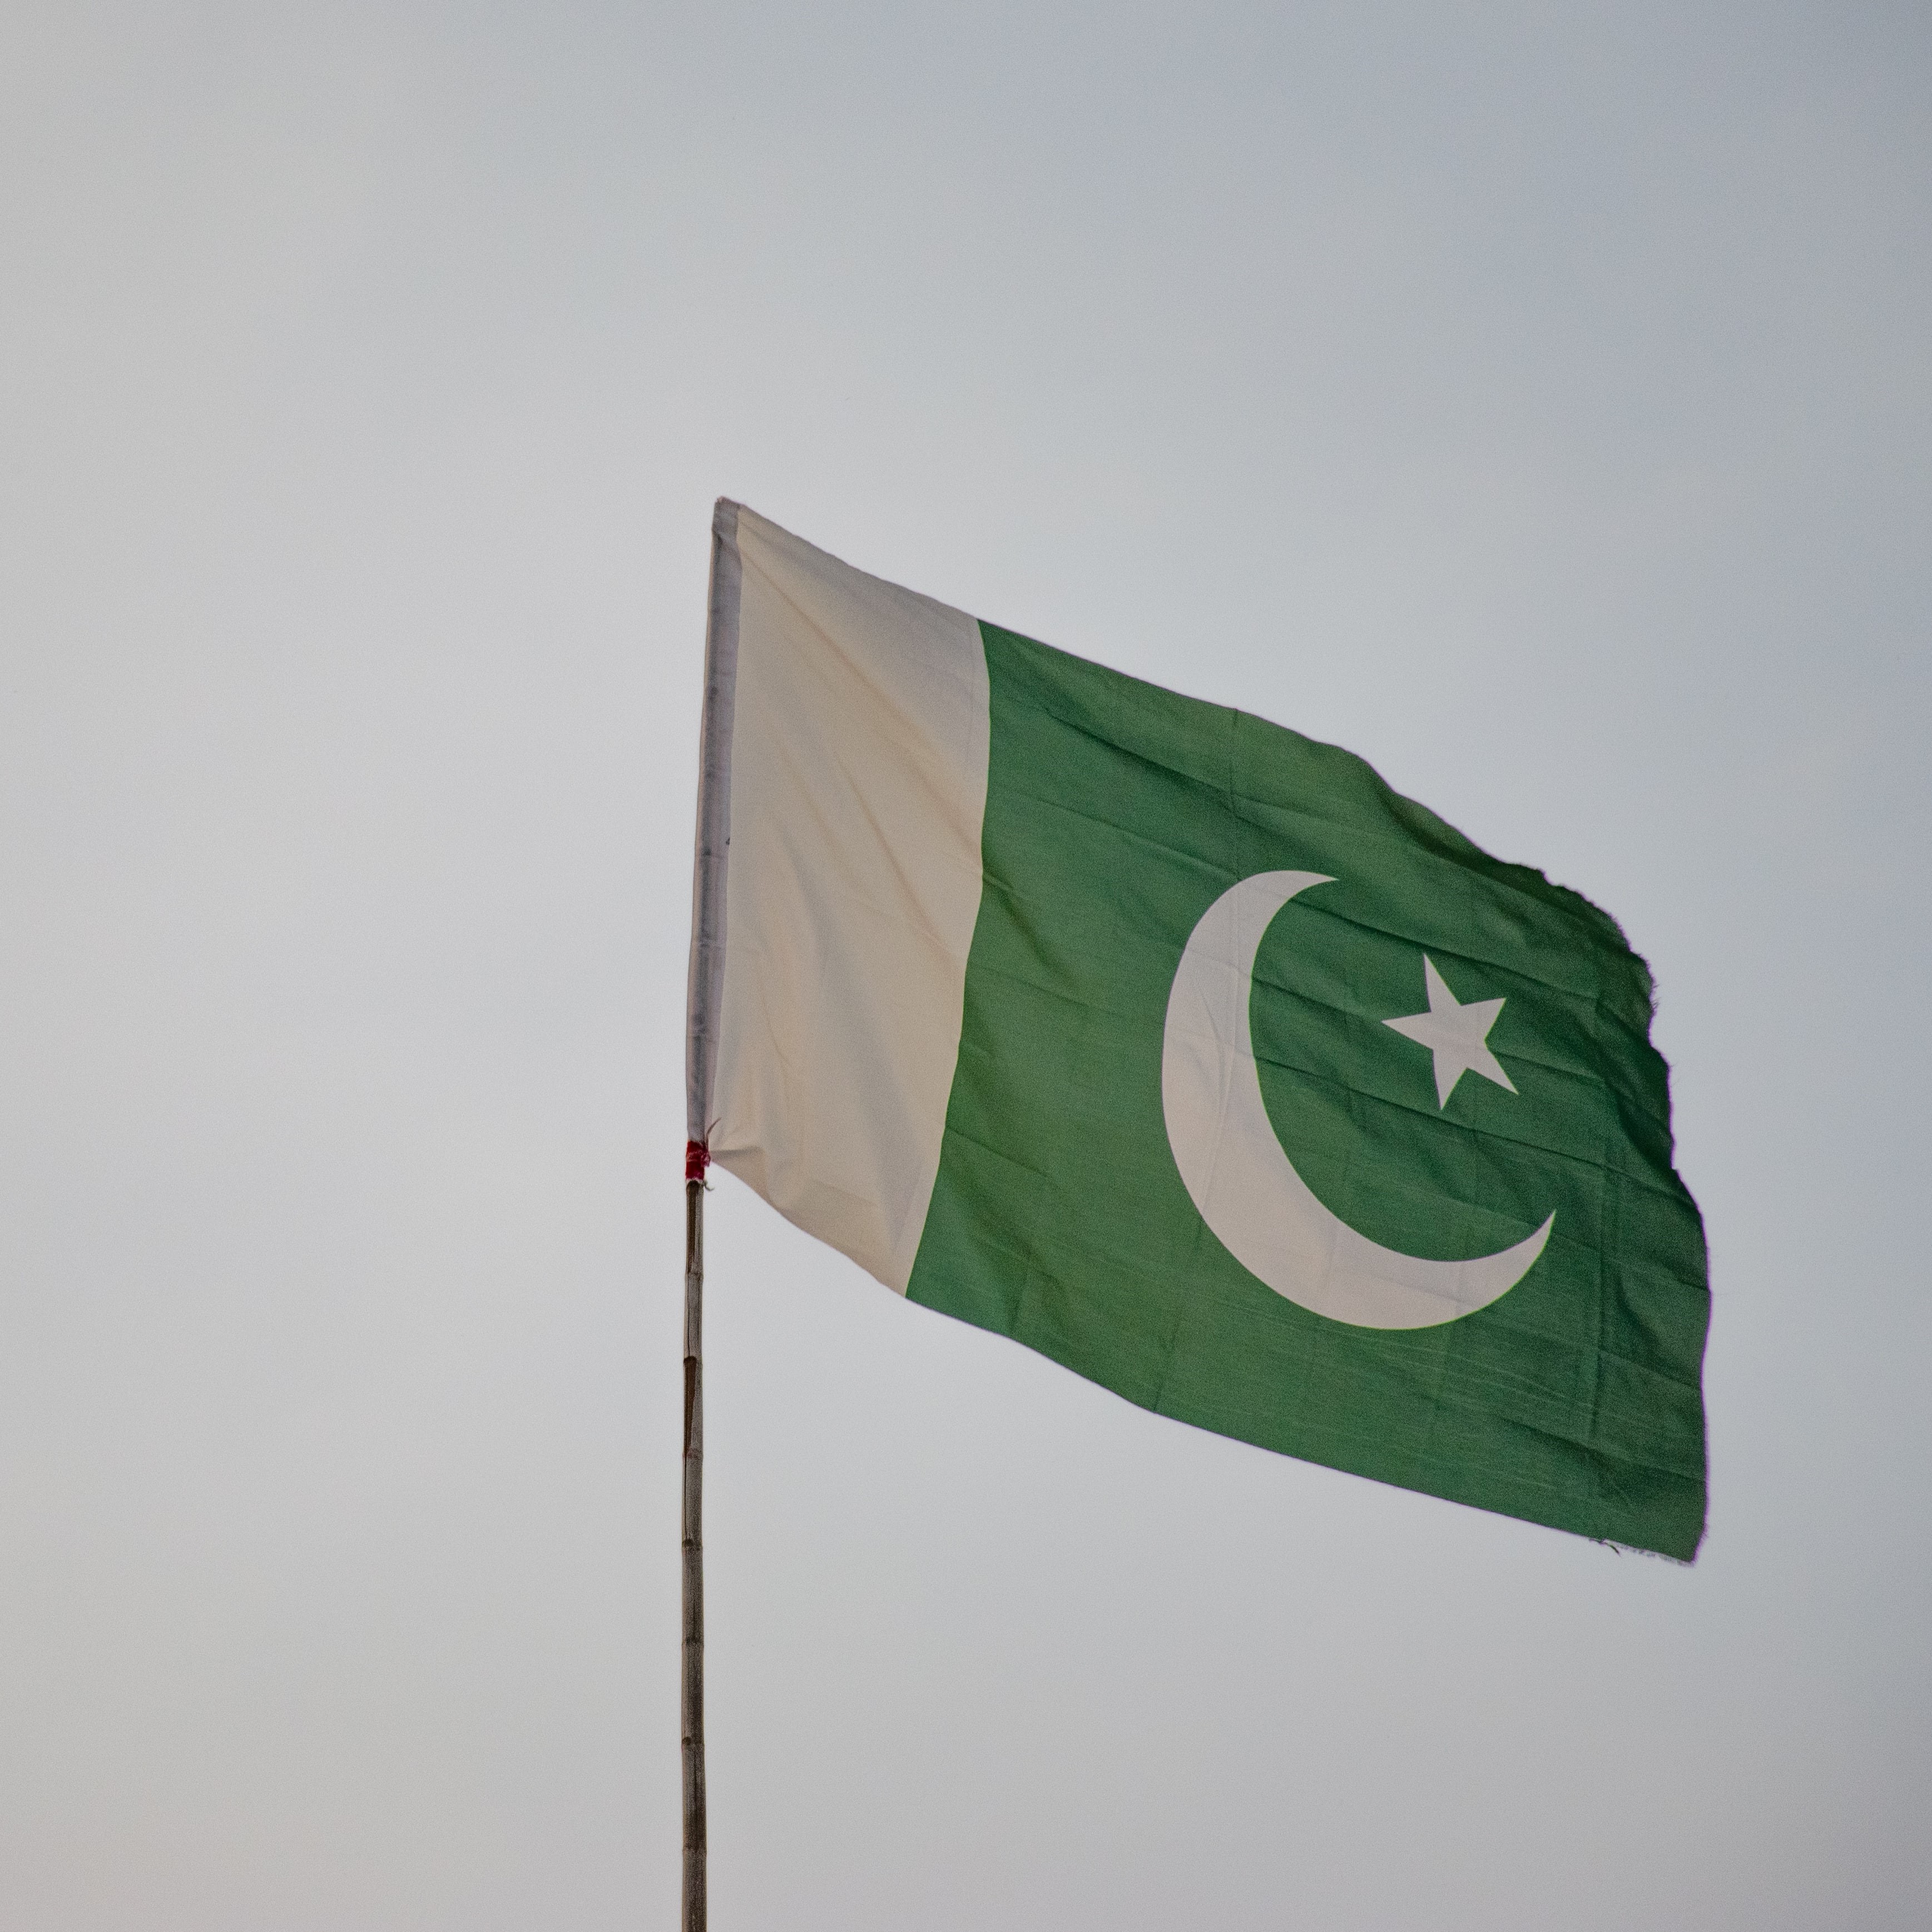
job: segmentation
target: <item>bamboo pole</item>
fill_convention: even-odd
[[[682,1635],[681,1720],[683,1817],[681,1932],[706,1932],[707,1921],[707,1846],[703,1700],[702,1387],[701,1338],[704,1197],[723,983],[725,872],[729,842],[731,754],[741,584],[735,504],[722,498],[714,508],[711,577],[709,592],[687,1026],[686,1239],[682,1524]]]
[[[682,1625],[681,1722],[682,1802],[682,1932],[706,1932],[706,1816],[704,1727],[704,1602],[702,1520],[703,1429],[701,1340],[704,1198],[702,1149],[687,1159],[686,1190],[682,1522]]]

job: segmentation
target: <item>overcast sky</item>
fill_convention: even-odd
[[[674,1923],[677,1883],[676,1542],[682,1006],[709,508],[726,492],[854,562],[1035,637],[1348,746],[1499,856],[1536,864],[1614,910],[1658,974],[1684,1173],[1711,1238],[1712,1528],[1689,1570],[1294,1462],[1150,1416],[1012,1345],[898,1301],[722,1177],[712,1196],[708,1410],[712,1899],[718,1932],[1130,1932],[1195,1924],[1242,1932],[1906,1932],[1932,1922],[1932,1296],[1925,1260],[1932,958],[1932,16],[1922,4],[1319,5],[125,4],[8,0],[0,38],[0,1920],[25,1932],[590,1932]]]

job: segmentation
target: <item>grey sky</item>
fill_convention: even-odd
[[[1615,910],[1658,974],[1684,1172],[1712,1236],[1713,1528],[1690,1571],[1294,1463],[1153,1418],[1013,1346],[898,1302],[723,1179],[712,1196],[709,1408],[713,1901],[719,1928],[1324,1928],[1326,1932],[1886,1932],[1932,1923],[1931,1510],[1925,1193],[1932,489],[1932,24],[1919,6],[112,6],[12,0],[0,34],[0,1921],[37,1932],[506,1932],[670,1923],[676,1891],[676,1485],[682,1009],[706,528],[723,490],[854,562],[1034,636],[1346,744],[1496,852],[1540,865]]]

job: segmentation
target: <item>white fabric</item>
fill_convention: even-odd
[[[797,1225],[844,1252],[896,1291],[906,1290],[931,1199],[960,1038],[967,960],[980,903],[989,726],[988,673],[977,622],[963,614],[852,569],[740,507],[734,538],[741,568],[731,740],[723,986],[709,1142],[712,1156]]]

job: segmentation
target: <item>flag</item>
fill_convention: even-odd
[[[1651,1043],[1652,976],[1610,916],[1534,869],[1493,859],[1346,751],[1083,661],[846,566],[743,508],[722,501],[714,530],[688,1029],[689,1138],[791,1220],[909,1299],[1014,1339],[1152,1412],[1317,1463],[1604,1540],[1690,1559],[1703,1532],[1706,1462],[1700,1373],[1709,1305],[1700,1216],[1673,1168],[1666,1066]]]

